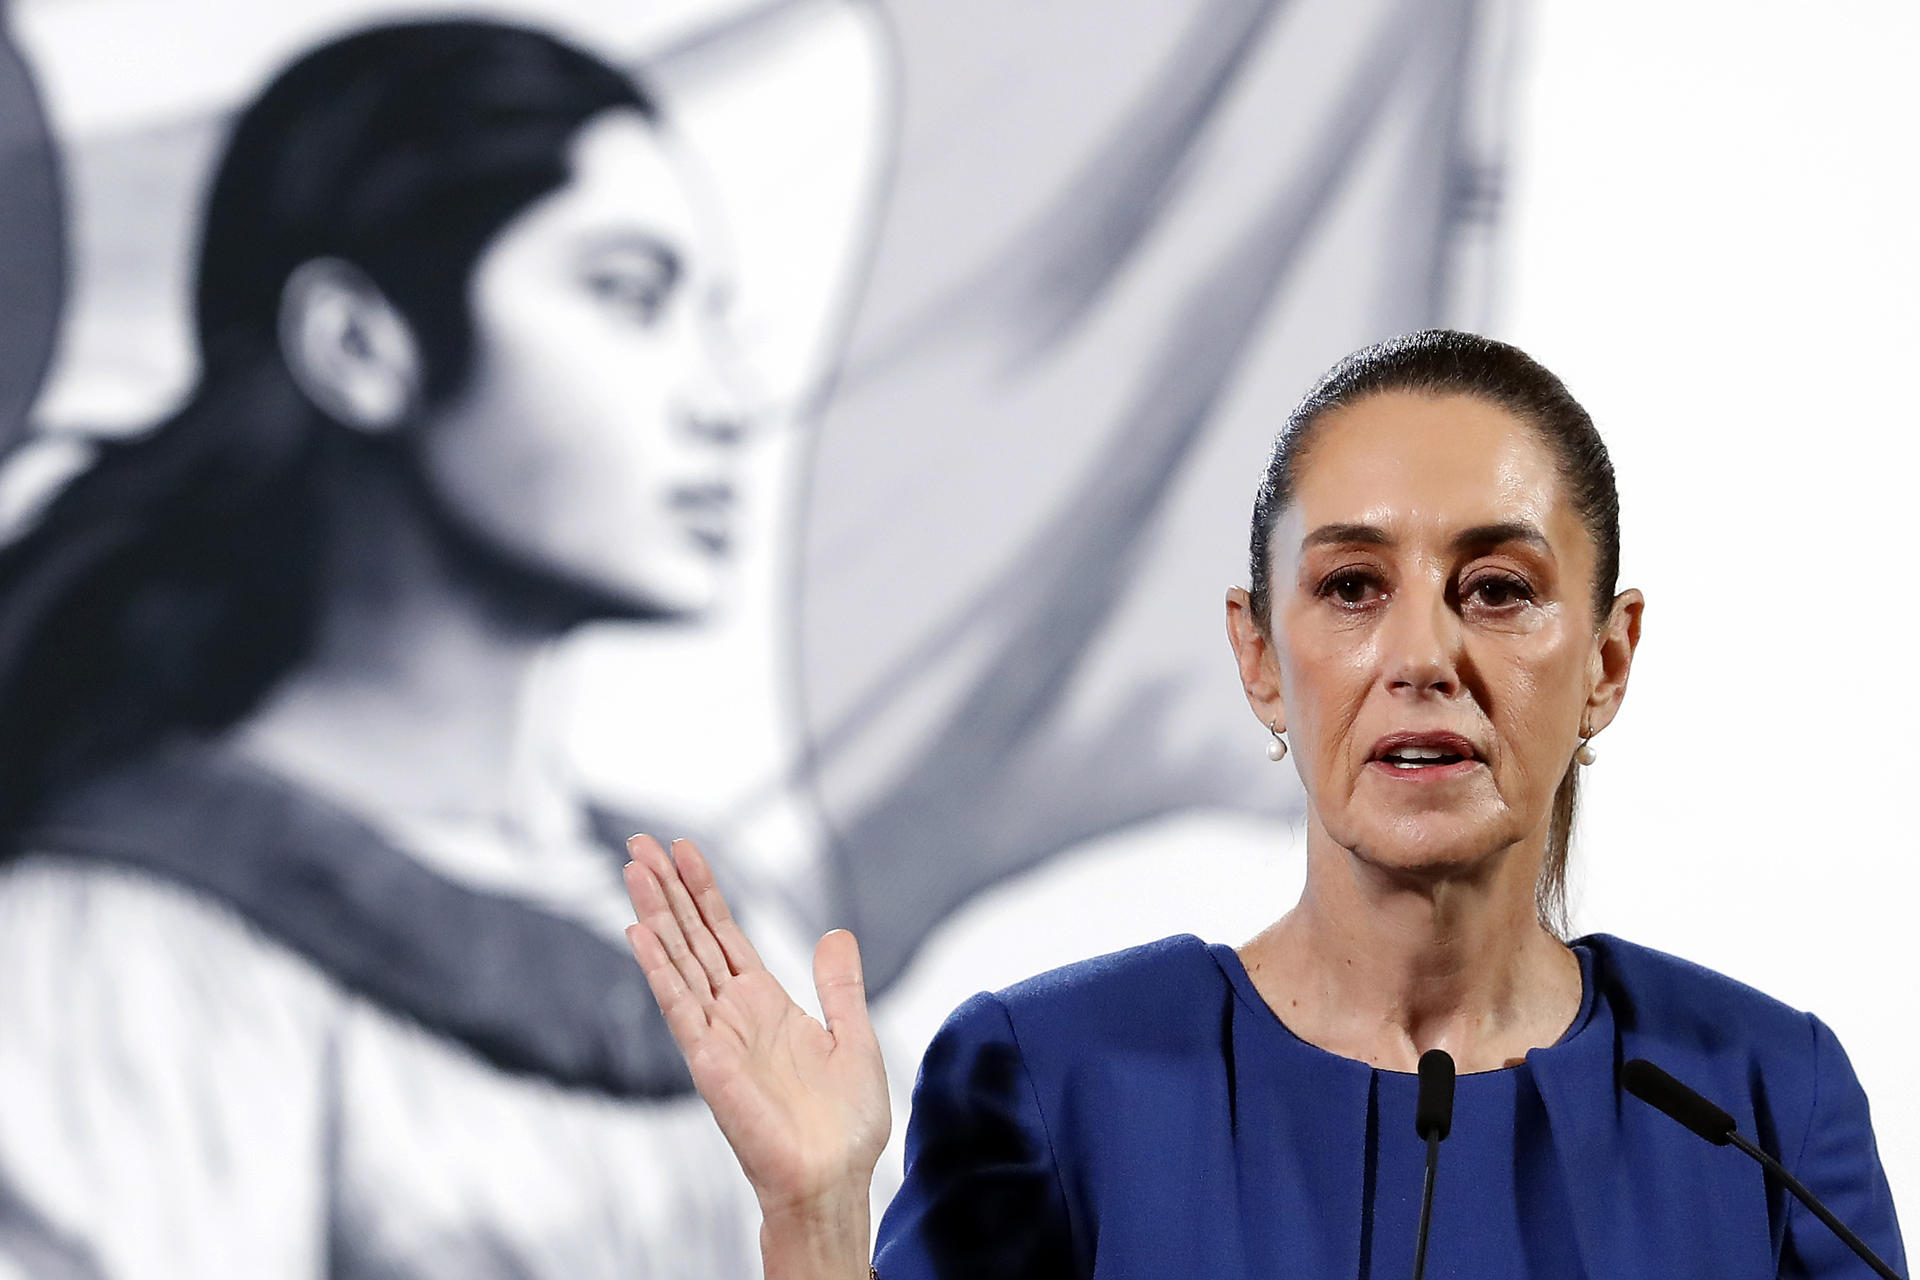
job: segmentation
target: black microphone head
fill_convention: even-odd
[[[1644,1059],[1633,1059],[1624,1064],[1621,1074],[1622,1084],[1628,1091],[1715,1145],[1727,1145],[1735,1128],[1734,1117],[1654,1064]]]
[[[1423,1053],[1418,1063],[1418,1090],[1415,1120],[1416,1132],[1423,1141],[1431,1134],[1443,1141],[1449,1134],[1454,1101],[1456,1071],[1454,1060],[1442,1049],[1431,1049]]]

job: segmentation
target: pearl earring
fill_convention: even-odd
[[[1277,763],[1284,760],[1288,753],[1288,744],[1280,735],[1277,725],[1277,716],[1270,724],[1271,737],[1267,747],[1268,758],[1272,761]]]
[[[1576,750],[1574,758],[1579,765],[1590,766],[1596,762],[1597,754],[1590,741],[1591,734],[1583,737],[1580,745]]]

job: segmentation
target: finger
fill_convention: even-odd
[[[662,859],[657,842],[650,835],[636,835],[628,838],[626,845],[630,861],[623,870],[630,900],[638,920],[649,908],[643,905],[639,891],[640,881],[635,879],[637,871]]]
[[[709,1025],[706,1013],[699,999],[687,986],[678,969],[656,935],[642,922],[627,927],[626,936],[676,1044],[684,1056],[690,1059],[707,1036]]]
[[[679,937],[704,974],[704,985],[715,994],[731,974],[723,950],[700,915],[671,854],[650,837],[637,836],[629,841],[629,852],[651,869],[678,927]],[[688,974],[689,984],[697,989],[701,984]],[[672,940],[663,936],[673,954]]]
[[[874,1038],[867,1005],[863,974],[857,941],[850,931],[838,929],[825,935],[817,945],[814,955],[814,976],[817,994],[827,1027],[839,1044],[854,1041],[871,1043]]]
[[[686,985],[703,1006],[712,1000],[714,991],[706,969],[694,954],[663,886],[660,873],[644,859],[627,864],[623,872],[638,921],[647,926],[659,941]],[[664,855],[655,844],[650,852],[663,861]],[[635,849],[645,859],[647,851]]]
[[[674,843],[673,856],[700,915],[719,943],[733,974],[739,974],[765,967],[752,944],[734,919],[703,854],[689,839]]]
[[[723,949],[696,905],[679,861],[681,850],[691,847],[691,842],[681,839],[674,841],[667,853],[673,868],[671,878],[661,879],[669,901],[693,952],[706,972],[710,986],[716,992],[733,974]]]

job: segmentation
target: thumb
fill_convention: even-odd
[[[843,1041],[849,1036],[870,1040],[872,1035],[858,944],[853,933],[844,929],[836,929],[823,937],[815,949],[813,966],[816,989],[828,1029],[838,1040]]]

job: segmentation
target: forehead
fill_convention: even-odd
[[[557,245],[602,241],[617,243],[626,236],[643,236],[684,252],[707,248],[716,221],[699,186],[695,169],[671,135],[632,109],[620,108],[601,113],[582,126],[572,141],[569,154],[571,174],[568,182],[529,208],[511,229],[525,239]]]
[[[1517,520],[1531,522],[1555,542],[1580,535],[1579,521],[1567,502],[1555,458],[1536,430],[1504,409],[1473,397],[1392,392],[1375,395],[1328,413],[1317,425],[1297,477],[1290,523],[1305,530],[1335,523],[1370,523],[1404,538]]]

